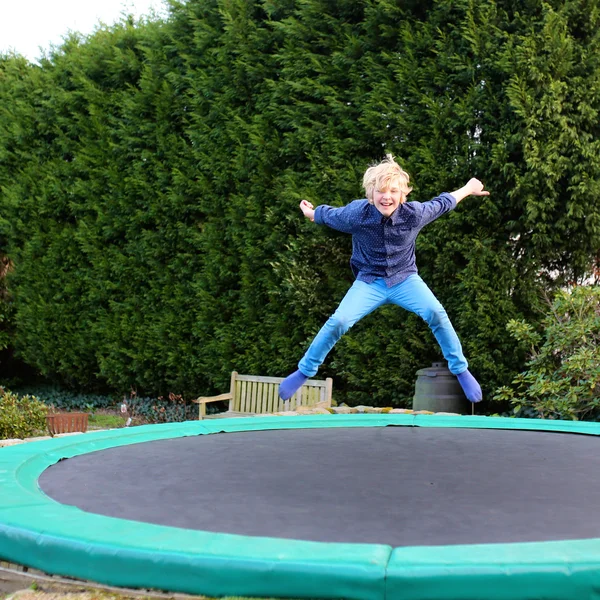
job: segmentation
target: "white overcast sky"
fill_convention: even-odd
[[[0,0],[0,52],[16,51],[33,62],[42,55],[40,48],[48,50],[51,44],[60,45],[64,36],[71,30],[87,35],[92,32],[99,22],[110,25],[120,20],[123,13],[132,14],[136,17],[150,14],[152,9],[163,14],[165,10],[162,0]]]

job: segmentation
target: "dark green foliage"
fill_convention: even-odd
[[[108,396],[96,394],[84,394],[71,392],[66,390],[50,386],[36,386],[26,386],[20,387],[15,390],[21,395],[32,395],[47,406],[51,406],[58,411],[71,412],[91,412],[106,409],[118,409],[119,399],[114,396]]]
[[[415,200],[426,200],[478,176],[493,193],[489,198],[467,199],[453,212],[424,230],[417,243],[420,273],[445,306],[461,338],[472,369],[488,394],[520,371],[526,355],[505,330],[509,319],[537,320],[539,291],[588,277],[600,257],[599,47],[600,14],[597,0],[396,2],[389,0],[172,0],[166,21],[125,22],[99,30],[83,42],[74,37],[37,67],[15,56],[0,57],[0,249],[15,265],[7,283],[14,312],[12,344],[19,356],[48,379],[80,389],[188,397],[226,391],[231,370],[282,376],[293,370],[309,342],[351,285],[349,238],[305,222],[297,206],[302,198],[338,206],[363,195],[360,185],[365,167],[392,151],[412,176]],[[335,400],[354,404],[409,405],[417,370],[441,358],[434,338],[419,319],[391,306],[368,317],[338,343],[319,375],[334,377]]]

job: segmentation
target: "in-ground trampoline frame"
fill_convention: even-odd
[[[398,547],[376,544],[321,543],[195,531],[123,520],[92,514],[55,502],[40,491],[37,480],[44,470],[63,459],[108,448],[157,440],[214,433],[272,429],[405,426],[535,430],[600,435],[600,424],[590,423],[480,417],[396,414],[392,415],[330,415],[230,419],[147,426],[92,433],[18,445],[0,450],[0,559],[34,568],[44,572],[121,587],[155,589],[212,596],[345,598],[371,600],[387,598],[476,600],[483,597],[491,599],[596,597],[600,592],[600,539],[504,544]]]

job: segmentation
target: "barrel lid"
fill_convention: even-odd
[[[441,376],[446,376],[451,375],[451,373],[444,362],[434,362],[431,367],[421,369],[417,371],[417,375],[420,376],[434,377]]]

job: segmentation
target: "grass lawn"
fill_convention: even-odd
[[[91,414],[88,418],[88,425],[90,429],[111,429],[124,427],[126,423],[126,417],[121,416],[119,413],[113,413],[106,411],[101,411]]]

